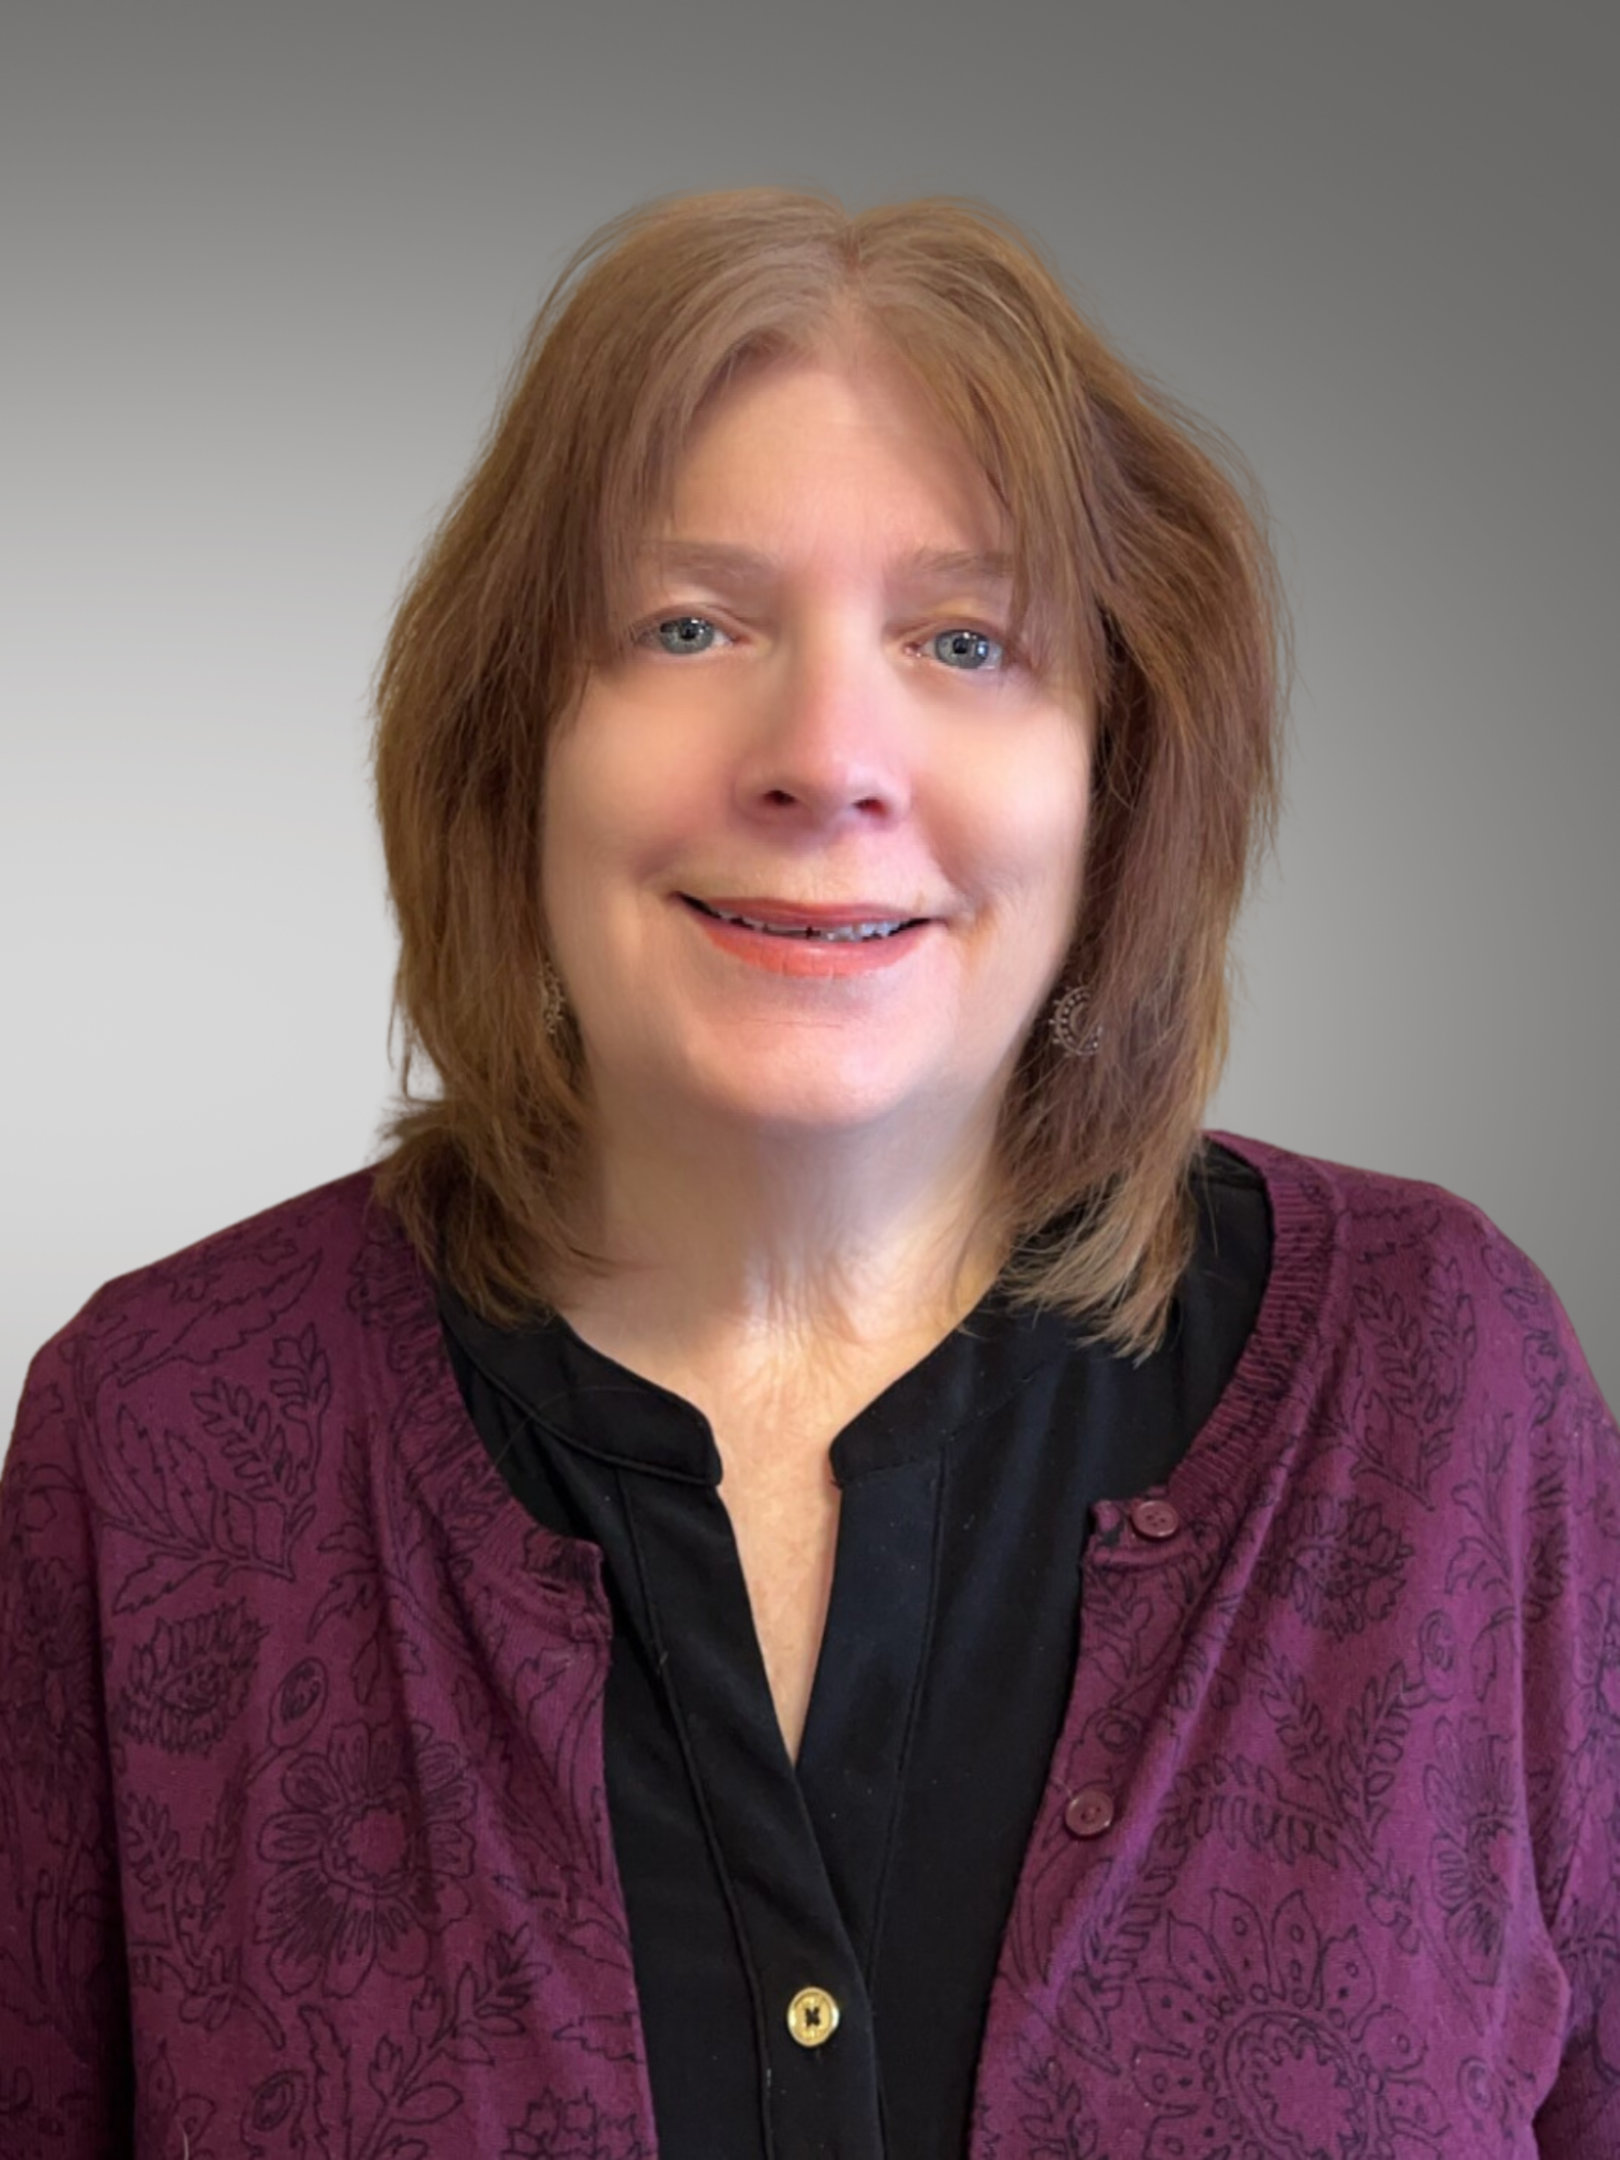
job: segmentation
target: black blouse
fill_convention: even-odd
[[[605,1705],[606,1786],[641,2007],[661,2160],[945,2160],[966,2150],[976,2060],[1002,1935],[1075,1670],[1080,1555],[1094,1501],[1142,1498],[1164,1482],[1220,1396],[1252,1327],[1270,1266],[1271,1222],[1259,1174],[1211,1141],[1198,1168],[1199,1240],[1162,1349],[1141,1364],[1079,1342],[1065,1318],[1016,1310],[994,1289],[960,1326],[856,1416],[830,1450],[841,1502],[829,1609],[797,1764],[788,1756],[770,1695],[707,1421],[693,1406],[587,1346],[556,1316],[513,1331],[486,1326],[446,1289],[440,1296],[449,1353],[471,1416],[515,1496],[543,1526],[601,1547],[615,1638]]]

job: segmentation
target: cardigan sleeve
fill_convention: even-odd
[[[109,1740],[104,1713],[94,1525],[81,1467],[72,1330],[41,1350],[30,1371],[0,1481],[0,2153],[50,2154],[53,2160],[117,2160],[131,2151],[133,2090],[128,1983],[120,1903]]]
[[[1503,1435],[1523,1465],[1516,1487],[1523,1684],[1525,1786],[1542,1908],[1570,1992],[1560,2073],[1534,2120],[1542,2160],[1611,2160],[1620,2150],[1620,1437],[1560,1303],[1534,1270],[1527,1269],[1516,1304],[1524,1329],[1522,1365],[1530,1397],[1524,1433]]]

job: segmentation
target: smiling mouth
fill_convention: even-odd
[[[919,926],[921,918],[884,917],[850,922],[818,924],[808,921],[768,921],[700,901],[689,895],[681,895],[690,907],[713,920],[735,925],[766,935],[792,941],[848,944],[872,942],[889,938],[906,929]]]

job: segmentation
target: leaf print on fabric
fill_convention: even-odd
[[[361,2079],[358,2054],[325,2010],[307,2004],[300,2012],[310,2050],[310,2079],[272,2079],[258,2089],[244,2125],[255,2160],[279,2160],[282,2153],[319,2155],[319,2160],[426,2160],[430,2152],[471,2149],[461,2139],[450,2145],[437,2135],[431,2146],[414,2132],[447,2123],[466,2103],[466,2070],[493,2067],[502,2042],[513,2043],[532,2061],[537,2040],[526,2017],[550,1967],[535,1955],[528,1929],[496,1934],[487,1946],[481,1966],[463,1963],[450,1991],[425,1976],[400,2025],[372,2041]],[[307,2105],[312,2134],[307,2144],[296,2136]]]
[[[602,1788],[597,1721],[608,1661],[567,1646],[524,1661],[499,1698],[492,1694],[486,1676],[468,1671],[459,1676],[453,1693],[459,1729],[484,1802],[499,1821],[515,1866],[503,1880],[532,1911],[543,1912],[554,1940],[567,1943],[595,1964],[631,1970],[629,1934]]]
[[[1353,1294],[1361,1324],[1357,1427],[1353,1442],[1359,1467],[1410,1493],[1428,1507],[1434,1500],[1434,1482],[1451,1458],[1461,1406],[1477,1344],[1475,1308],[1455,1259],[1447,1259],[1432,1270],[1420,1303],[1413,1303],[1372,1270],[1356,1282]]]
[[[1346,1868],[1362,1880],[1367,1916],[1389,1931],[1405,1956],[1418,1956],[1427,1946],[1436,1974],[1448,1981],[1458,2012],[1477,2025],[1480,2008],[1471,1978],[1444,1938],[1417,1876],[1401,1864],[1401,1847],[1389,1837],[1396,1785],[1413,1740],[1415,1713],[1436,1699],[1426,1673],[1411,1680],[1399,1658],[1382,1674],[1373,1674],[1333,1722],[1324,1715],[1312,1684],[1281,1650],[1262,1639],[1249,1652],[1250,1688],[1273,1723],[1278,1749],[1262,1759],[1214,1755],[1181,1775],[1172,1804],[1191,1843],[1218,1832],[1232,1847],[1265,1854],[1291,1868],[1304,1859],[1317,1859],[1336,1872]]]
[[[1474,1696],[1482,1705],[1495,1687],[1514,1676],[1517,1658],[1514,1548],[1507,1521],[1506,1492],[1516,1441],[1514,1417],[1511,1413],[1480,1423],[1471,1437],[1472,1475],[1453,1486],[1452,1497],[1459,1511],[1473,1525],[1456,1542],[1447,1564],[1444,1588],[1454,1597],[1466,1592],[1463,1602],[1486,1614],[1475,1631],[1470,1660]]]
[[[1346,1716],[1339,1758],[1348,1815],[1354,1820],[1361,1836],[1370,1841],[1388,1816],[1392,1788],[1411,1735],[1413,1691],[1406,1678],[1403,1661],[1397,1660],[1386,1674],[1370,1676],[1360,1696]]]
[[[233,1263],[235,1238],[229,1231],[210,1243],[209,1257],[190,1254],[155,1265],[136,1279],[144,1292],[139,1319],[134,1319],[114,1300],[105,1307],[104,1333],[96,1348],[108,1379],[124,1390],[167,1364],[179,1362],[205,1367],[219,1364],[267,1331],[303,1298],[321,1267],[320,1253],[299,1254],[297,1243],[279,1231],[261,1239],[245,1277]],[[166,1293],[168,1309],[159,1308],[154,1292]],[[265,1270],[272,1264],[282,1270],[267,1280]]]
[[[138,1557],[121,1579],[112,1608],[117,1615],[142,1610],[202,1572],[211,1571],[217,1589],[237,1570],[269,1574],[284,1582],[293,1580],[286,1540],[276,1522],[233,1485],[215,1483],[205,1453],[184,1433],[174,1430],[151,1434],[121,1404],[116,1419],[117,1443],[105,1460],[104,1514],[109,1531],[134,1543]]]
[[[0,1616],[4,1621],[4,1655],[0,1657],[0,1778],[10,1766],[29,1802],[51,1820],[59,1839],[67,1837],[70,1822],[83,1813],[89,1771],[98,1763],[99,1743],[94,1714],[98,1691],[95,1614],[90,1593],[59,1560],[23,1560]]]
[[[1515,1439],[1513,1416],[1509,1413],[1478,1427],[1471,1447],[1473,1475],[1454,1487],[1453,1498],[1475,1526],[1458,1541],[1448,1562],[1445,1584],[1448,1593],[1510,1591],[1513,1577],[1513,1557],[1504,1522],[1504,1492]]]
[[[215,2033],[235,2010],[242,2009],[254,2018],[274,2047],[284,2046],[284,2035],[276,2017],[246,1976],[246,1957],[236,1916],[235,1882],[246,1817],[246,1785],[243,1776],[233,1774],[219,1789],[217,1804],[194,1847],[181,1836],[168,1806],[149,1791],[132,1793],[122,1809],[121,1838],[127,1875],[126,1919],[129,1971],[136,1985],[159,1994],[175,1993],[182,2021]]]
[[[201,1430],[215,1441],[256,1514],[254,1532],[257,1548],[271,1558],[287,1560],[314,1513],[313,1487],[318,1465],[318,1444],[291,1445],[284,1427],[246,1388],[234,1387],[222,1378],[192,1396]]]
[[[152,2154],[154,2160],[224,2160],[219,2148],[207,2135],[216,2111],[214,2102],[197,2093],[180,2093],[166,2043],[159,2040],[154,2048],[141,2054],[137,2067],[135,2123],[137,2148],[142,2155]]]
[[[208,1570],[219,1589],[239,1570],[292,1582],[297,1545],[312,1521],[322,1444],[320,1425],[332,1383],[312,1325],[297,1336],[276,1337],[271,1352],[272,1387],[282,1402],[281,1420],[249,1389],[219,1376],[190,1394],[193,1430],[147,1429],[121,1400],[114,1421],[116,1441],[101,1460],[102,1507],[108,1529],[137,1548],[113,1602],[115,1614],[139,1611]],[[296,1438],[289,1437],[288,1426],[303,1428]]]
[[[1448,1593],[1467,1592],[1487,1613],[1476,1632],[1470,1662],[1476,1700],[1483,1704],[1493,1687],[1512,1678],[1517,1666],[1519,1622],[1539,1623],[1555,1610],[1567,1591],[1571,1564],[1569,1495],[1562,1466],[1544,1460],[1534,1468],[1524,1491],[1509,1504],[1510,1483],[1524,1443],[1512,1413],[1481,1424],[1472,1439],[1472,1475],[1454,1486],[1452,1497],[1471,1527],[1459,1538],[1448,1562],[1445,1583]]]
[[[393,1217],[380,1207],[367,1210],[362,1243],[352,1262],[345,1305],[365,1329],[379,1335],[388,1367],[404,1384],[412,1399],[432,1388],[442,1375],[445,1359],[442,1337],[430,1299],[425,1304],[421,1263]]]
[[[1019,2044],[1016,2089],[1026,2108],[1020,2111],[1019,2125],[1025,2141],[1020,2150],[1038,2160],[1104,2160],[1098,2127],[1085,2108],[1081,2086],[1068,2072],[1058,2054],[1039,2051],[1024,2040]]]
[[[1190,1842],[1218,1833],[1230,1847],[1270,1856],[1290,1866],[1305,1858],[1318,1859],[1337,1869],[1345,1830],[1337,1809],[1308,1794],[1291,1794],[1271,1767],[1239,1757],[1215,1758],[1186,1771],[1179,1782],[1174,1804],[1179,1823]]]
[[[1588,1733],[1620,1766],[1620,1582],[1610,1578],[1600,1582],[1581,1598],[1582,1627],[1578,1637],[1576,1668],[1581,1706]]]
[[[471,1871],[474,1848],[467,1828],[476,1797],[458,1752],[415,1722],[407,1734],[352,1722],[333,1731],[323,1754],[305,1753],[284,1773],[280,1788],[288,1805],[265,1821],[258,1840],[258,1854],[272,1870],[258,1897],[255,1938],[267,1946],[269,1972],[285,1995],[352,1996],[376,1966],[397,1977],[414,1977],[426,1967],[430,1937],[468,1909],[462,1884]]]
[[[1511,1771],[1505,1742],[1474,1715],[1456,1726],[1447,1718],[1440,1719],[1434,1737],[1435,1758],[1424,1768],[1423,1791],[1437,1825],[1430,1846],[1430,1882],[1444,1918],[1444,1933],[1472,1980],[1491,1983],[1500,1969],[1510,1913],[1518,1826]]]
[[[1049,1922],[1039,1935],[1029,1934],[1018,1954],[1025,1959],[1036,1946],[1047,1965],[1027,1968],[1038,1982],[1056,1981],[1054,2031],[1089,2067],[1118,2078],[1122,2067],[1114,2057],[1111,2021],[1125,2000],[1168,1900],[1172,1898],[1189,1856],[1184,1814],[1156,1824],[1145,1867],[1116,1881],[1105,1871],[1099,1907],[1083,1926],[1078,1944],[1067,1945],[1060,1964],[1054,1956],[1061,1941]],[[1059,1876],[1053,1871],[1042,1889],[1046,1902],[1057,1904]],[[1071,1861],[1077,1841],[1059,1832]]]
[[[353,2113],[350,2074],[350,2049],[325,2010],[307,2003],[298,2011],[309,2043],[312,2068],[309,2089],[314,2148],[321,2160],[351,2160]]]
[[[249,1616],[245,1604],[237,1601],[173,1622],[159,1620],[153,1632],[133,1650],[124,1688],[113,1705],[113,1729],[127,1740],[154,1745],[171,1754],[206,1754],[219,1743],[242,1712],[255,1672],[260,1644],[269,1629]]]
[[[500,2160],[651,2160],[651,2150],[639,2137],[633,2116],[610,2118],[601,2111],[594,2100],[586,2097],[565,2100],[550,2092],[544,2098],[529,2105],[523,2123],[511,2129]]]
[[[393,1443],[365,1423],[345,1432],[338,1474],[339,1506],[333,1528],[320,1540],[318,1550],[333,1563],[308,1627],[311,1638],[334,1619],[344,1619],[361,1639],[352,1666],[355,1694],[368,1709],[388,1668],[419,1677],[425,1670],[421,1642],[430,1638],[453,1650],[460,1640],[445,1606],[445,1575],[463,1581],[473,1553],[507,1503],[505,1489],[487,1457],[455,1466],[432,1493],[404,1470]],[[373,1475],[379,1457],[385,1468]]]
[[[1381,1505],[1328,1493],[1303,1493],[1289,1503],[1260,1556],[1261,1581],[1272,1595],[1286,1596],[1303,1619],[1339,1642],[1388,1617],[1398,1598],[1414,1548],[1386,1520]]]
[[[1492,1237],[1483,1250],[1487,1270],[1498,1285],[1502,1304],[1522,1332],[1521,1369],[1534,1397],[1533,1423],[1539,1427],[1547,1422],[1569,1379],[1569,1360],[1563,1346],[1550,1285],[1524,1254],[1500,1237]]]
[[[1424,2043],[1404,2013],[1380,2002],[1373,1969],[1356,1928],[1324,1939],[1299,1890],[1282,1900],[1268,1924],[1250,1900],[1220,1889],[1209,1894],[1207,1926],[1166,1914],[1156,1960],[1138,1979],[1140,1999],[1156,2043],[1137,2048],[1133,2068],[1138,2092],[1155,2112],[1145,2150],[1152,2160],[1195,2154],[1254,2160],[1414,2160],[1442,2151],[1449,2127],[1438,2096],[1423,2075]]]

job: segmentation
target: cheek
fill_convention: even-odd
[[[1078,902],[1088,819],[1088,774],[1084,762],[1071,757],[1022,767],[1012,784],[1004,769],[995,788],[986,788],[971,805],[963,836],[976,848],[988,882],[1006,902],[1037,921],[1060,920],[1066,930]]]
[[[658,745],[630,739],[628,731],[609,716],[594,725],[588,724],[554,748],[548,767],[543,832],[546,866],[559,865],[559,875],[585,878],[655,861],[671,846],[690,812],[682,797],[691,789],[679,761],[659,754]]]

